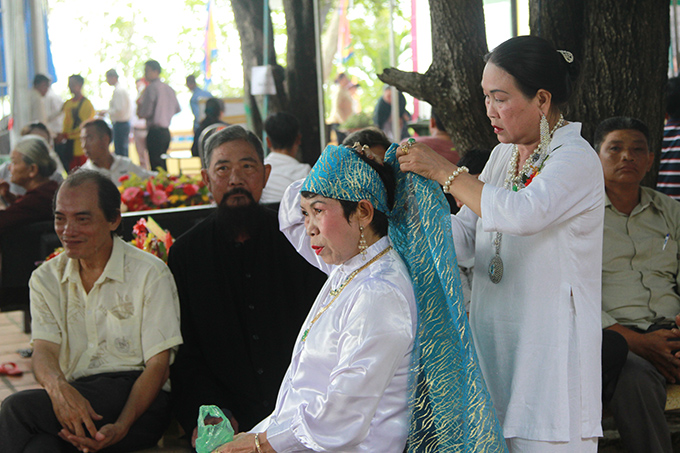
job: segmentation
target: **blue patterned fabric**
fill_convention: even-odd
[[[385,165],[393,169],[396,179],[396,194],[393,210],[387,208],[385,188],[377,173],[358,157],[352,148],[328,146],[303,184],[301,189],[331,198],[352,201],[368,200],[379,210],[389,215],[389,238],[409,269],[418,305],[418,325],[411,372],[411,393],[410,397],[411,423],[408,444],[408,452],[444,453],[455,452],[506,452],[507,447],[478,363],[463,302],[459,271],[452,236],[448,204],[438,184],[412,173],[401,173],[396,156],[398,145],[394,144],[386,152]]]
[[[370,201],[375,208],[389,216],[390,210],[387,205],[387,197],[385,188],[377,172],[368,165],[359,157],[354,149],[343,146],[336,146],[328,145],[301,186],[301,192],[306,191],[321,195],[327,198],[357,202],[363,199]]]

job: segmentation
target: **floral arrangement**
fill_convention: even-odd
[[[36,261],[35,263],[36,267],[40,265],[45,262],[46,262],[58,256],[63,252],[64,252],[64,248],[62,247],[56,247],[55,250],[42,261]]]
[[[144,180],[134,174],[124,175],[120,179],[121,184],[119,188],[121,195],[123,211],[137,211],[208,204],[210,200],[208,189],[200,176],[177,175],[170,175],[161,169],[157,175]]]
[[[167,263],[169,249],[172,245],[174,241],[173,237],[168,230],[163,230],[149,215],[148,219],[140,218],[137,223],[133,226],[133,239],[131,243],[140,249],[153,254]]]

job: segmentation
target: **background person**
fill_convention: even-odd
[[[667,117],[664,129],[662,145],[656,189],[676,200],[680,200],[680,77],[673,77],[668,80],[665,93],[665,106]]]
[[[603,169],[606,189],[602,278],[603,376],[607,398],[623,443],[629,452],[673,452],[670,431],[664,414],[666,403],[666,383],[680,383],[680,359],[677,355],[680,333],[676,324],[680,319],[680,295],[678,291],[678,240],[680,236],[680,203],[640,183],[653,164],[654,154],[649,148],[649,131],[645,124],[635,118],[615,117],[604,120],[596,129],[594,139]],[[617,343],[622,335],[624,342],[623,349]]]
[[[288,112],[281,112],[270,115],[263,124],[267,135],[266,140],[270,152],[265,159],[265,164],[270,165],[272,169],[268,180],[262,194],[261,203],[266,204],[279,203],[287,187],[293,182],[307,176],[312,168],[308,164],[299,162],[297,156],[302,139],[298,119]]]
[[[113,139],[115,154],[127,157],[130,138],[130,122],[132,110],[131,100],[128,92],[119,82],[118,74],[115,69],[111,69],[106,72],[106,83],[114,88],[108,111],[102,111],[101,114],[108,114],[113,127]]]
[[[565,122],[559,110],[572,92],[573,54],[556,50],[549,42],[534,36],[520,36],[504,42],[487,55],[482,84],[488,116],[501,144],[496,147],[478,180],[427,147],[418,143],[398,156],[403,171],[412,171],[438,182],[465,205],[452,220],[454,241],[460,258],[475,257],[470,322],[482,369],[511,452],[596,451],[601,430],[601,279],[604,185],[596,154],[580,134],[580,124]]]
[[[64,167],[69,171],[85,163],[87,158],[84,154],[80,140],[80,128],[83,123],[95,116],[95,110],[92,104],[82,93],[84,79],[79,74],[74,74],[69,77],[68,82],[69,89],[74,96],[65,102],[63,106],[64,116],[62,132],[55,138],[55,150],[60,157]]]
[[[148,82],[148,86],[143,91],[138,102],[137,114],[139,118],[145,119],[147,128],[146,145],[149,156],[150,166],[152,170],[159,168],[167,170],[166,162],[161,156],[168,151],[171,139],[169,127],[173,116],[181,111],[175,92],[171,87],[160,80],[161,68],[160,64],[154,60],[148,60],[145,64],[145,78]]]
[[[374,124],[382,130],[390,140],[397,142],[409,136],[408,132],[407,123],[411,119],[411,115],[406,109],[406,99],[402,92],[398,90],[399,127],[400,133],[400,137],[393,137],[391,113],[392,105],[392,93],[391,86],[385,85],[382,95],[375,107],[373,117]]]
[[[58,157],[55,152],[49,144],[51,143],[50,134],[46,126],[41,123],[32,123],[21,129],[21,137],[32,135],[43,138],[48,144],[48,149],[50,156],[56,165],[56,169],[49,178],[58,183],[62,182],[66,173]],[[6,194],[8,200],[12,200],[14,196],[19,196],[23,195],[27,192],[23,187],[11,182],[11,171],[10,173],[11,159],[0,165],[0,183],[5,182],[9,183],[9,194]]]
[[[135,81],[137,92],[137,97],[135,101],[135,110],[132,117],[131,123],[134,142],[140,165],[142,167],[148,170],[151,170],[149,159],[148,151],[146,148],[146,137],[147,135],[146,120],[137,116],[136,109],[138,108],[141,96],[148,83],[145,78],[140,78]]]
[[[24,189],[25,194],[17,197],[11,194],[8,182],[0,182],[0,196],[8,204],[0,212],[0,234],[18,226],[53,218],[51,205],[54,194],[59,186],[57,182],[50,179],[56,168],[56,164],[50,156],[47,143],[43,138],[35,136],[27,136],[22,138],[10,154],[10,164],[11,182]]]
[[[20,132],[21,136],[36,135],[43,138],[47,142],[50,155],[57,165],[56,173],[50,178],[60,183],[63,180],[67,173],[60,160],[59,157],[54,150],[52,146],[53,141],[53,137],[46,125],[39,122],[34,123],[31,123],[23,127]],[[55,176],[58,172],[59,176]]]
[[[200,123],[197,129],[195,129],[194,138],[191,149],[192,153],[192,156],[199,157],[200,155],[199,150],[199,146],[201,134],[206,128],[214,124],[222,124],[227,125],[221,119],[224,108],[223,102],[217,98],[211,98],[206,101],[205,108],[205,117]]]
[[[192,94],[190,100],[190,107],[194,118],[193,129],[195,135],[200,126],[200,99],[208,99],[213,97],[208,91],[198,87],[194,75],[190,75],[186,77],[186,86]]]
[[[100,172],[109,178],[117,186],[122,185],[120,178],[125,175],[135,174],[141,179],[146,179],[156,174],[136,165],[127,157],[116,154],[112,154],[109,150],[112,137],[112,132],[107,123],[101,119],[87,121],[81,128],[81,139],[84,150],[88,159],[81,168]]]
[[[418,142],[423,143],[441,155],[454,164],[458,164],[460,157],[459,153],[457,152],[449,134],[446,129],[433,108],[429,124],[430,136],[424,136],[412,137]]]
[[[51,79],[43,74],[37,74],[34,78],[31,105],[31,115],[32,121],[41,123],[47,126],[51,136],[55,137],[62,131],[63,119],[63,115],[62,111],[63,101],[51,88]],[[47,142],[52,146],[53,142]]]
[[[347,121],[354,113],[353,99],[349,89],[352,84],[350,80],[345,73],[340,73],[336,78],[334,82],[332,95],[331,96],[331,105],[329,117],[327,122],[336,133],[338,133],[338,127]]]

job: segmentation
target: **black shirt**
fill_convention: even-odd
[[[176,417],[188,434],[196,427],[199,405],[212,404],[231,410],[242,432],[249,429],[273,412],[280,384],[290,362],[294,341],[309,310],[326,278],[324,274],[306,262],[296,251],[279,230],[275,212],[263,211],[257,230],[243,243],[228,241],[221,232],[216,212],[178,239],[170,250],[169,265],[175,277],[180,297],[182,333],[184,340],[171,371],[172,390],[175,400]]]

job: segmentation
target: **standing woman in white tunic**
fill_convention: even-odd
[[[420,143],[397,153],[402,171],[414,172],[437,182],[466,205],[452,220],[453,237],[460,260],[475,256],[470,323],[482,370],[511,452],[596,452],[597,436],[601,436],[600,367],[601,268],[604,190],[602,171],[593,148],[580,136],[580,124],[565,121],[559,109],[569,99],[576,64],[572,53],[556,49],[540,37],[521,36],[506,41],[486,56],[482,84],[487,114],[500,142],[478,180]]]

